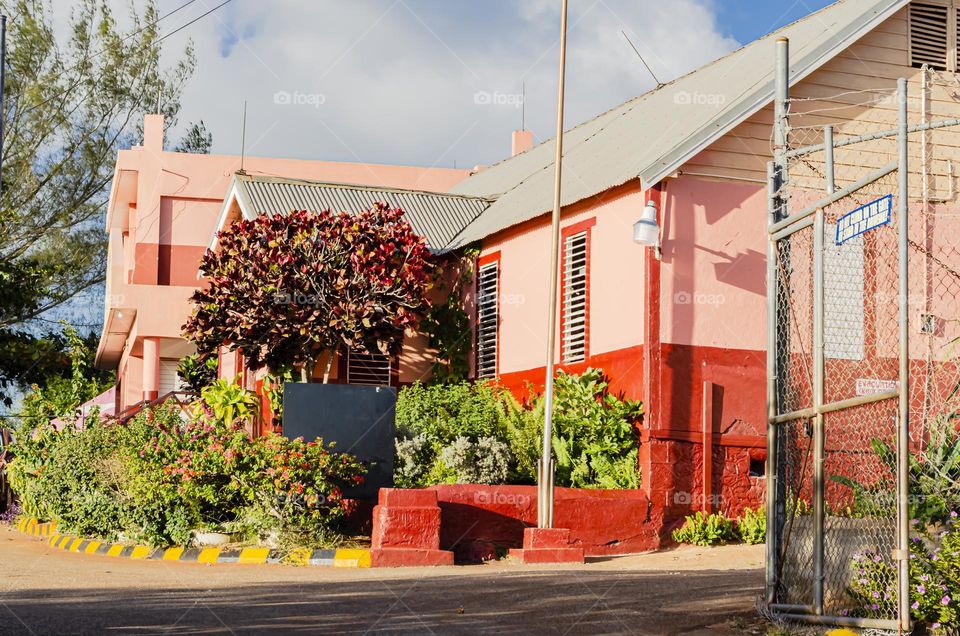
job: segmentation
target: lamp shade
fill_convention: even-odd
[[[642,216],[633,226],[633,237],[635,243],[646,246],[659,246],[659,241],[660,229],[657,222],[657,210],[655,202],[649,201],[644,208]]]

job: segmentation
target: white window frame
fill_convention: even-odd
[[[499,320],[500,262],[497,260],[481,266],[477,269],[477,290],[476,355],[475,364],[477,378],[496,378],[498,373]]]
[[[588,343],[587,339],[589,302],[589,231],[585,230],[565,237],[563,243],[564,288],[563,293],[563,327],[561,337],[561,358],[564,363],[574,363],[586,360],[588,353],[587,349]]]

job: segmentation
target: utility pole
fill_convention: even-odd
[[[554,393],[554,361],[556,333],[559,267],[561,196],[561,178],[563,139],[563,127],[567,15],[567,0],[563,0],[561,11],[561,30],[557,113],[554,198],[554,204],[552,216],[550,286],[548,318],[544,421],[542,455],[538,472],[538,528],[551,528],[553,523],[554,485],[554,470],[552,456],[552,424]]]

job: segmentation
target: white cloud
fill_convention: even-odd
[[[339,160],[465,167],[497,161],[509,152],[509,131],[520,127],[522,110],[515,105],[522,85],[526,85],[526,123],[538,140],[552,137],[554,128],[560,0],[490,0],[483,2],[429,2],[425,0],[271,1],[237,0],[166,41],[171,54],[193,38],[199,67],[184,96],[181,124],[203,118],[214,135],[216,153],[239,153],[242,103],[248,100],[247,154]],[[619,32],[625,29],[663,82],[735,49],[738,43],[720,33],[708,0],[597,0],[572,3],[568,39],[567,126],[578,123],[649,89],[654,83]],[[217,0],[202,0],[162,24],[164,33],[218,4]],[[159,0],[160,13],[176,8],[183,0]],[[278,90],[290,94],[290,104],[274,103]],[[490,96],[490,104],[474,103],[478,91]],[[127,0],[114,0],[121,13]]]

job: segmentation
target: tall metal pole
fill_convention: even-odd
[[[909,234],[908,107],[907,101],[908,91],[906,78],[899,78],[897,86],[898,105],[899,195],[898,207],[899,225],[899,335],[900,341],[899,364],[898,445],[898,508],[899,612],[900,630],[907,634],[910,630],[909,537],[909,455],[910,451],[909,416],[909,320],[908,308],[909,278],[908,246]]]
[[[781,435],[779,425],[772,423],[778,412],[778,404],[781,392],[778,382],[779,371],[778,356],[782,332],[778,307],[778,302],[782,293],[776,266],[781,254],[777,242],[772,236],[768,242],[767,261],[768,340],[767,345],[767,412],[768,416],[767,467],[767,520],[766,568],[767,598],[768,603],[776,603],[778,580],[779,521],[785,516],[785,505],[782,494],[783,486],[779,448]],[[776,52],[774,109],[774,160],[768,167],[769,225],[786,218],[786,203],[783,193],[787,171],[789,74],[789,40],[781,36],[775,42]]]
[[[552,216],[551,249],[551,262],[549,284],[550,291],[548,313],[545,395],[545,414],[543,436],[542,455],[538,473],[538,527],[543,528],[552,528],[554,495],[553,490],[552,426],[554,388],[554,364],[557,314],[559,268],[562,158],[566,44],[568,0],[562,0],[556,135],[555,142],[555,167],[554,204]]]
[[[777,602],[776,593],[777,567],[777,514],[776,510],[777,496],[777,468],[778,464],[777,437],[777,425],[772,422],[777,414],[776,391],[776,327],[777,321],[776,240],[768,234],[766,283],[767,287],[767,409],[766,511],[767,522],[766,551],[766,597],[768,605]],[[769,224],[774,222],[776,208],[775,203],[776,191],[774,162],[769,162],[767,167]]]
[[[813,420],[813,455],[814,459],[813,476],[814,499],[813,504],[814,532],[813,594],[815,615],[822,615],[824,602],[825,502],[824,462],[825,452],[825,437],[824,414],[817,412]],[[824,377],[825,373],[824,350],[824,210],[820,207],[815,213],[813,232],[813,392],[812,407],[818,411],[824,402]],[[834,185],[833,164],[832,128],[828,126],[824,128],[826,188],[829,194],[833,194]]]

